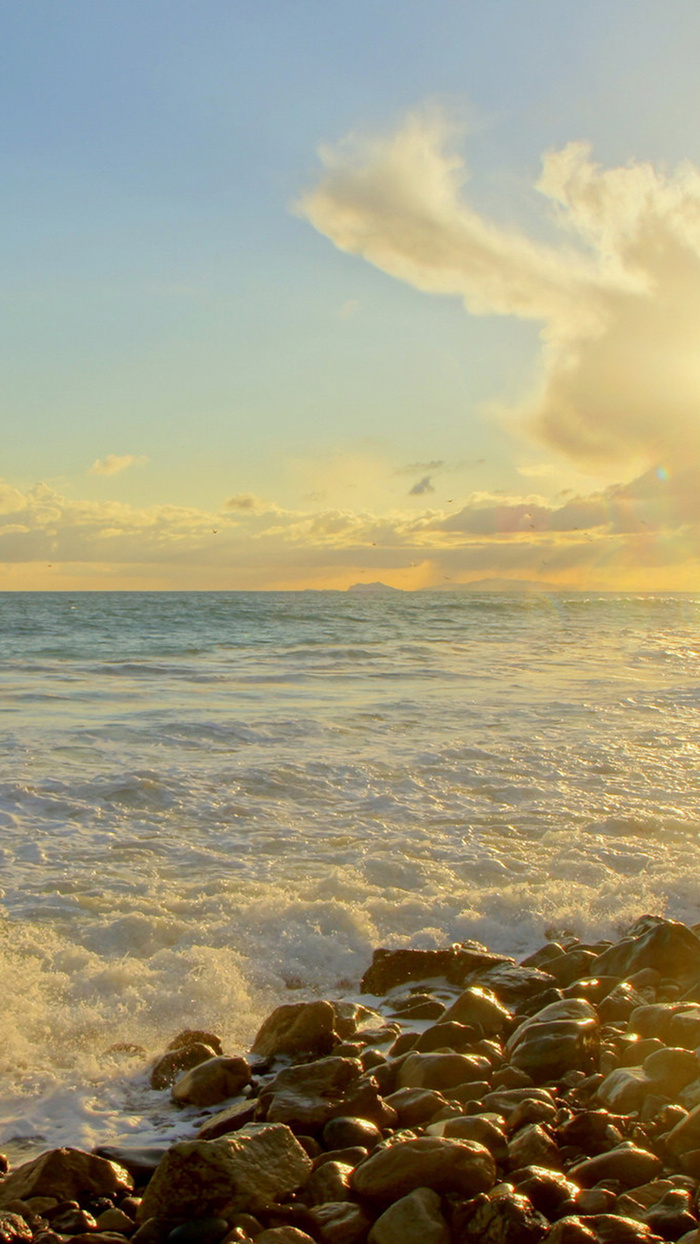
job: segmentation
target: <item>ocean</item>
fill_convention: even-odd
[[[230,1053],[246,1049],[261,1020],[278,1002],[353,993],[375,946],[434,946],[473,937],[520,957],[563,929],[587,938],[618,932],[644,911],[700,922],[700,595],[643,595],[414,593],[369,591],[340,593],[0,593],[0,991],[0,1148],[14,1158],[60,1144],[143,1143],[176,1135],[188,1119],[147,1086],[146,1064],[183,1027],[210,1027],[221,1034]]]

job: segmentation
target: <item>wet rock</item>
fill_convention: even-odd
[[[676,1124],[666,1135],[666,1148],[670,1154],[678,1156],[694,1150],[700,1149],[700,1104]]]
[[[397,1075],[397,1087],[422,1088],[444,1090],[477,1080],[483,1080],[483,1072],[490,1072],[490,1065],[487,1059],[482,1056],[446,1053],[419,1054],[411,1052],[404,1059]]]
[[[210,1140],[238,1131],[247,1124],[255,1121],[257,1110],[257,1101],[253,1099],[236,1103],[224,1109],[209,1117],[196,1134],[196,1139]]]
[[[454,1140],[427,1136],[398,1142],[378,1149],[356,1168],[351,1178],[351,1186],[358,1195],[381,1202],[392,1202],[420,1187],[428,1186],[438,1192],[453,1192],[467,1198],[493,1187],[497,1170],[493,1157],[483,1145],[468,1140]]]
[[[554,1105],[531,1097],[527,1097],[517,1104],[514,1110],[508,1114],[508,1130],[514,1132],[526,1126],[533,1124],[553,1124],[558,1116],[558,1108]]]
[[[532,1124],[523,1128],[513,1136],[508,1145],[507,1166],[511,1170],[529,1166],[538,1166],[556,1170],[561,1168],[561,1158],[557,1144],[539,1124]]]
[[[554,978],[559,988],[565,988],[581,977],[586,975],[591,965],[596,958],[596,953],[578,948],[573,949],[549,960],[546,966],[547,973]]]
[[[73,1200],[84,1194],[105,1195],[130,1191],[135,1187],[133,1179],[127,1170],[115,1163],[93,1154],[70,1148],[60,1148],[50,1151],[20,1166],[6,1175],[0,1183],[0,1209],[16,1198],[26,1200],[36,1195],[53,1196],[59,1201]]]
[[[179,1105],[211,1106],[238,1095],[251,1079],[251,1071],[246,1058],[217,1056],[197,1065],[176,1081],[171,1090],[173,1099]]]
[[[538,1211],[550,1219],[560,1215],[564,1206],[570,1212],[574,1211],[576,1199],[579,1193],[579,1187],[559,1172],[536,1166],[530,1166],[513,1173],[511,1179],[519,1193],[527,1197]]]
[[[444,1095],[434,1090],[407,1088],[402,1088],[387,1096],[386,1102],[396,1113],[399,1128],[410,1128],[427,1123],[440,1109],[448,1104],[447,1099]]]
[[[356,1145],[362,1146],[368,1150],[372,1149],[380,1142],[382,1135],[378,1127],[366,1119],[347,1116],[335,1116],[324,1125],[322,1137],[324,1144],[330,1148],[341,1148]]]
[[[313,1238],[302,1230],[292,1225],[284,1225],[263,1230],[256,1238],[257,1244],[314,1244]]]
[[[695,1005],[692,1010],[686,1009],[676,1012],[670,1020],[667,1039],[669,1044],[691,1050],[696,1049],[700,1044],[700,1005]]]
[[[488,1196],[481,1194],[457,1210],[453,1217],[453,1233],[460,1242],[475,1244],[535,1244],[543,1238],[549,1227],[547,1220],[536,1211],[527,1197],[516,1191],[505,1191]]]
[[[621,1113],[627,1113],[640,1110],[645,1097],[651,1091],[652,1083],[643,1067],[618,1067],[607,1075],[597,1090],[596,1099],[611,1110]]]
[[[619,1040],[625,1042],[620,1046],[619,1062],[621,1066],[641,1066],[648,1055],[654,1051],[666,1048],[663,1042],[655,1037],[640,1037],[636,1034],[625,1034]]]
[[[347,1147],[326,1151],[322,1151],[313,1158],[314,1170],[318,1169],[322,1165],[329,1161],[343,1163],[354,1168],[361,1161],[368,1156],[369,1152],[367,1148],[360,1146],[349,1146]]]
[[[523,1103],[530,1102],[542,1102],[551,1107],[555,1106],[554,1098],[547,1089],[537,1087],[527,1088],[505,1089],[496,1091],[489,1094],[484,1098],[484,1106],[487,1111],[494,1111],[501,1114],[508,1120]]]
[[[584,1187],[590,1187],[599,1182],[615,1180],[624,1188],[632,1188],[648,1182],[656,1176],[662,1167],[661,1159],[654,1154],[640,1148],[630,1142],[624,1142],[605,1153],[600,1154],[577,1163],[569,1169],[568,1174],[571,1179]]]
[[[506,963],[502,963],[481,973],[479,977],[480,986],[491,990],[503,1005],[510,1008],[517,1008],[542,994],[544,990],[556,988],[556,983],[553,977],[541,969]]]
[[[77,1204],[67,1206],[60,1213],[51,1214],[51,1228],[59,1233],[73,1236],[95,1230],[97,1226],[94,1216],[82,1208]]]
[[[213,1046],[200,1042],[194,1042],[171,1049],[156,1060],[152,1067],[150,1074],[150,1084],[153,1089],[160,1091],[172,1085],[183,1073],[216,1056],[216,1052]]]
[[[221,1055],[223,1051],[221,1040],[217,1035],[207,1030],[195,1029],[186,1029],[176,1035],[166,1048],[169,1052],[197,1044],[203,1044],[212,1049],[215,1055]]]
[[[489,1150],[497,1163],[503,1164],[508,1156],[508,1143],[504,1132],[494,1119],[481,1115],[472,1115],[458,1117],[429,1124],[425,1131],[428,1135],[445,1137],[449,1139],[463,1139],[475,1141]]]
[[[118,1207],[112,1207],[105,1210],[96,1217],[96,1227],[101,1231],[115,1231],[127,1236],[132,1235],[135,1229],[135,1220]]]
[[[445,1014],[446,1006],[431,994],[423,992],[416,992],[408,995],[401,999],[392,999],[391,1015],[409,1020],[437,1020]]]
[[[512,1016],[510,1010],[499,1001],[491,990],[477,986],[471,986],[465,990],[443,1016],[443,1022],[453,1021],[465,1025],[479,1025],[484,1036],[498,1035],[511,1024]]]
[[[23,1241],[31,1241],[34,1233],[32,1229],[21,1215],[7,1211],[0,1213],[0,1244],[12,1244]]]
[[[304,1055],[322,1056],[328,1054],[340,1040],[335,1030],[336,1012],[331,1002],[319,1001],[283,1005],[275,1009],[262,1024],[252,1045],[252,1052],[265,1057],[274,1057],[280,1055]]]
[[[369,1233],[370,1244],[449,1244],[450,1235],[447,1223],[442,1213],[440,1196],[429,1187],[420,1187],[396,1201],[376,1220]]]
[[[547,1238],[547,1244],[598,1244],[598,1238],[592,1228],[586,1224],[584,1219],[576,1215],[572,1215],[561,1219],[552,1227]]]
[[[621,941],[611,946],[596,958],[595,965],[595,975],[610,974],[624,979],[641,969],[652,968],[677,980],[692,980],[700,975],[700,940],[688,927],[680,923],[659,917],[645,916],[636,922]]]
[[[432,1052],[436,1050],[448,1048],[458,1053],[479,1037],[479,1031],[476,1027],[452,1021],[446,1022],[441,1022],[425,1030],[414,1042],[412,1048],[419,1052]]]
[[[229,1225],[226,1219],[216,1218],[194,1218],[172,1229],[166,1238],[166,1244],[218,1244],[228,1232]]]
[[[557,1079],[570,1070],[589,1070],[597,1058],[600,1042],[598,1017],[593,1007],[584,1000],[567,999],[547,1007],[522,1023],[511,1036],[506,1047],[513,1064],[528,1073],[537,1082]]]
[[[259,1207],[292,1191],[305,1182],[312,1169],[311,1160],[288,1128],[280,1124],[251,1124],[232,1136],[210,1141],[180,1142],[169,1149],[147,1186],[138,1213],[138,1222],[144,1222],[147,1218],[170,1215],[185,1218],[196,1216],[217,1216],[227,1209],[256,1212]]]
[[[669,1033],[671,1022],[676,1014],[687,1009],[689,1004],[680,1002],[673,1003],[652,1003],[635,1008],[628,1020],[629,1030],[643,1038],[655,1038],[664,1044],[669,1044]]]
[[[323,1163],[314,1170],[300,1192],[300,1197],[304,1204],[311,1206],[323,1204],[329,1202],[338,1202],[351,1199],[351,1194],[349,1178],[354,1168],[350,1165],[340,1162],[331,1160]]]
[[[366,1240],[373,1221],[360,1206],[348,1202],[334,1203],[330,1202],[309,1210],[322,1244],[363,1244]]]
[[[644,997],[628,982],[622,982],[612,989],[598,1005],[598,1012],[601,1023],[606,1023],[618,1021],[627,1021],[635,1009],[644,1003]]]
[[[605,1152],[622,1142],[622,1135],[617,1125],[618,1120],[606,1110],[583,1110],[564,1123],[559,1130],[559,1140],[562,1145],[572,1146],[590,1155]]]
[[[695,1052],[682,1048],[667,1047],[656,1051],[648,1055],[643,1062],[643,1069],[655,1090],[672,1098],[680,1091],[700,1076],[700,1061]]]
[[[663,1244],[661,1237],[655,1234],[648,1226],[633,1219],[611,1214],[594,1215],[588,1220],[595,1234],[594,1238],[602,1244]]]
[[[397,950],[378,949],[374,951],[372,963],[362,978],[361,989],[363,993],[382,995],[399,986],[413,980],[426,980],[444,976],[451,984],[463,984],[472,973],[481,973],[492,965],[513,961],[492,953],[479,943],[465,943],[438,950],[401,949]]]
[[[364,1071],[359,1060],[330,1056],[310,1063],[291,1066],[280,1072],[260,1096],[260,1107],[271,1121],[282,1122],[311,1128],[320,1127],[334,1115],[355,1113],[343,1108],[342,1103],[351,1098]]]

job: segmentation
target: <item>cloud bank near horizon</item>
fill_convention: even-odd
[[[517,413],[532,435],[585,470],[615,463],[631,474],[655,464],[677,469],[700,451],[700,172],[688,163],[668,174],[640,162],[606,170],[593,162],[587,144],[576,142],[545,154],[537,187],[554,241],[545,244],[481,215],[469,201],[466,164],[455,148],[456,132],[442,112],[433,109],[412,115],[395,133],[382,137],[352,137],[320,152],[325,171],[316,186],[303,195],[296,209],[341,250],[361,256],[390,275],[428,293],[460,296],[470,314],[514,316],[541,322],[541,379],[537,391],[524,396]]]

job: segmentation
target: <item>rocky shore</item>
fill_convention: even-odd
[[[363,1002],[317,1000],[278,1007],[264,1022],[248,1054],[226,1053],[215,1033],[182,1031],[150,1069],[152,1090],[171,1093],[174,1110],[187,1107],[197,1121],[191,1139],[159,1148],[56,1149],[12,1169],[0,1158],[0,1244],[361,1244],[653,1244],[659,1240],[700,1244],[700,928],[645,916],[618,941],[583,944],[572,937],[549,942],[520,964],[471,941],[441,950],[378,950],[362,981]]]

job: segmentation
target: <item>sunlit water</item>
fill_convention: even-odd
[[[90,1145],[119,1137],[137,1142],[168,1132],[174,1116],[166,1097],[147,1090],[143,1056],[104,1052],[116,1042],[136,1043],[151,1054],[184,1026],[213,1026],[232,1050],[246,1046],[265,1012],[281,1000],[354,988],[376,945],[436,945],[473,936],[516,955],[540,945],[547,929],[569,928],[587,936],[615,931],[645,910],[700,921],[699,777],[700,597],[493,596],[385,593],[75,594],[0,594],[0,861],[2,873],[0,1145],[14,1154],[57,1142]]]

